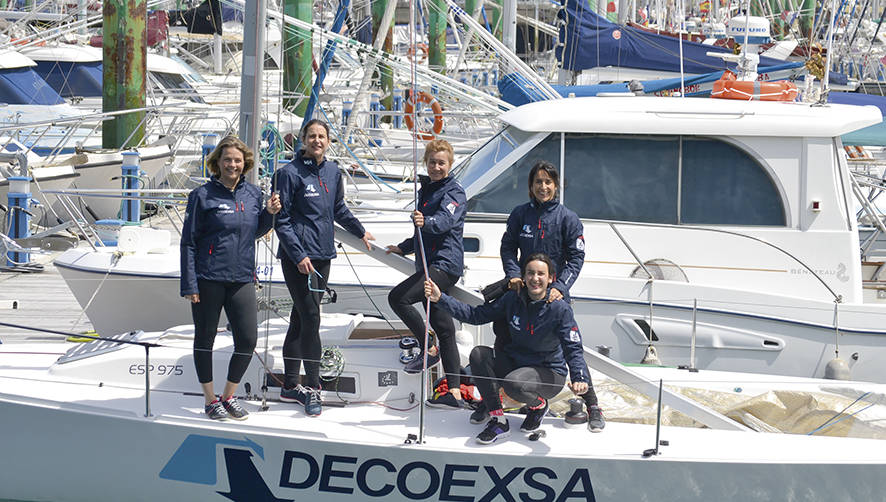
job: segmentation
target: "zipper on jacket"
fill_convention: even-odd
[[[214,246],[214,245],[211,244],[209,249],[209,253],[207,254],[212,255],[213,250]]]

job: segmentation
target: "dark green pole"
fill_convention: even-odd
[[[377,68],[381,90],[381,96],[380,101],[383,107],[387,110],[392,110],[393,106],[393,71],[389,65],[379,62]],[[377,38],[379,27],[385,12],[388,2],[397,0],[377,0],[372,2],[371,9],[373,38]],[[382,49],[386,53],[390,54],[393,49],[393,29],[392,26],[388,29]],[[383,116],[382,121],[391,123],[391,116]],[[420,50],[416,48],[416,56],[420,58],[421,54]]]
[[[310,33],[290,25],[285,26],[283,40],[284,46],[283,57],[283,78],[284,94],[283,107],[300,116],[305,116],[311,85],[312,76],[311,71],[313,54]],[[284,14],[291,17],[310,23],[312,22],[312,0],[284,0]]]
[[[141,108],[146,107],[146,0],[104,0],[103,8],[103,112],[109,112]],[[144,123],[145,111],[117,115],[113,120],[104,122],[102,129],[102,143],[104,148],[125,148],[138,145],[144,137]]]
[[[429,65],[430,69],[445,75],[446,67],[446,38],[447,18],[446,14],[448,8],[445,0],[430,0],[428,3],[428,36],[429,44],[428,51]]]
[[[486,9],[489,20],[490,26],[493,30],[493,34],[498,40],[502,40],[503,34],[502,18],[503,0],[492,0],[496,7],[489,8],[488,4]]]
[[[807,38],[807,44],[810,43],[810,38],[812,35],[812,31],[814,20],[816,3],[815,0],[803,0],[802,3],[800,19],[800,30],[801,36]]]

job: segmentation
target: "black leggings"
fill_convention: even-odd
[[[425,323],[422,316],[412,305],[419,302],[426,308],[426,299],[424,293],[424,283],[425,277],[423,272],[416,272],[393,288],[388,295],[388,302],[392,309],[405,324],[419,342],[420,346],[424,347]],[[460,384],[460,359],[455,338],[455,326],[452,316],[433,301],[430,307],[430,324],[439,339],[439,352],[447,378],[447,382],[450,388],[458,388]],[[459,278],[443,272],[433,267],[429,267],[429,276],[442,292],[447,292]]]
[[[223,307],[230,324],[234,342],[234,350],[229,363],[227,380],[238,384],[248,368],[257,341],[257,318],[255,289],[252,282],[242,283],[231,283],[198,279],[199,302],[190,304],[195,328],[193,349],[196,372],[200,383],[208,383],[213,381],[212,358],[212,351],[218,327],[221,310]]]
[[[330,268],[330,260],[310,260],[318,274],[307,275],[300,273],[296,265],[285,254],[281,259],[282,268],[287,288],[294,304],[290,316],[290,323],[283,345],[284,368],[285,370],[284,387],[288,389],[298,385],[301,366],[304,359],[305,377],[304,385],[316,389],[320,389],[319,371],[322,348],[319,332],[320,324],[320,304],[327,284]]]
[[[515,400],[533,406],[541,404],[540,398],[548,399],[558,394],[566,381],[566,377],[555,372],[550,368],[539,366],[526,366],[518,367],[508,355],[502,352],[494,352],[492,348],[487,346],[476,346],[470,354],[471,370],[475,384],[479,390],[488,411],[500,410],[502,405],[498,387],[503,388],[506,394]]]

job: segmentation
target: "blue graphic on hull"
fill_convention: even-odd
[[[260,458],[264,459],[263,447],[248,439],[238,440],[199,435],[190,435],[184,441],[159,474],[159,478],[209,485],[215,485],[217,480],[216,457],[216,446],[221,445],[239,446],[252,449]]]

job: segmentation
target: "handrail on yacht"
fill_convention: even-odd
[[[842,295],[837,294],[823,279],[817,272],[800,259],[788,251],[775,244],[767,241],[761,238],[735,231],[716,228],[699,227],[688,225],[679,225],[660,223],[630,222],[623,221],[615,222],[605,220],[591,219],[581,219],[585,221],[608,224],[615,230],[614,224],[629,226],[637,226],[659,228],[673,228],[689,230],[704,231],[729,235],[748,239],[762,244],[778,251],[791,259],[808,271],[813,277],[819,281],[822,285],[833,297],[835,303],[842,303]],[[637,261],[649,275],[649,272],[638,257],[622,237],[622,241]],[[621,233],[616,232],[621,238]]]

